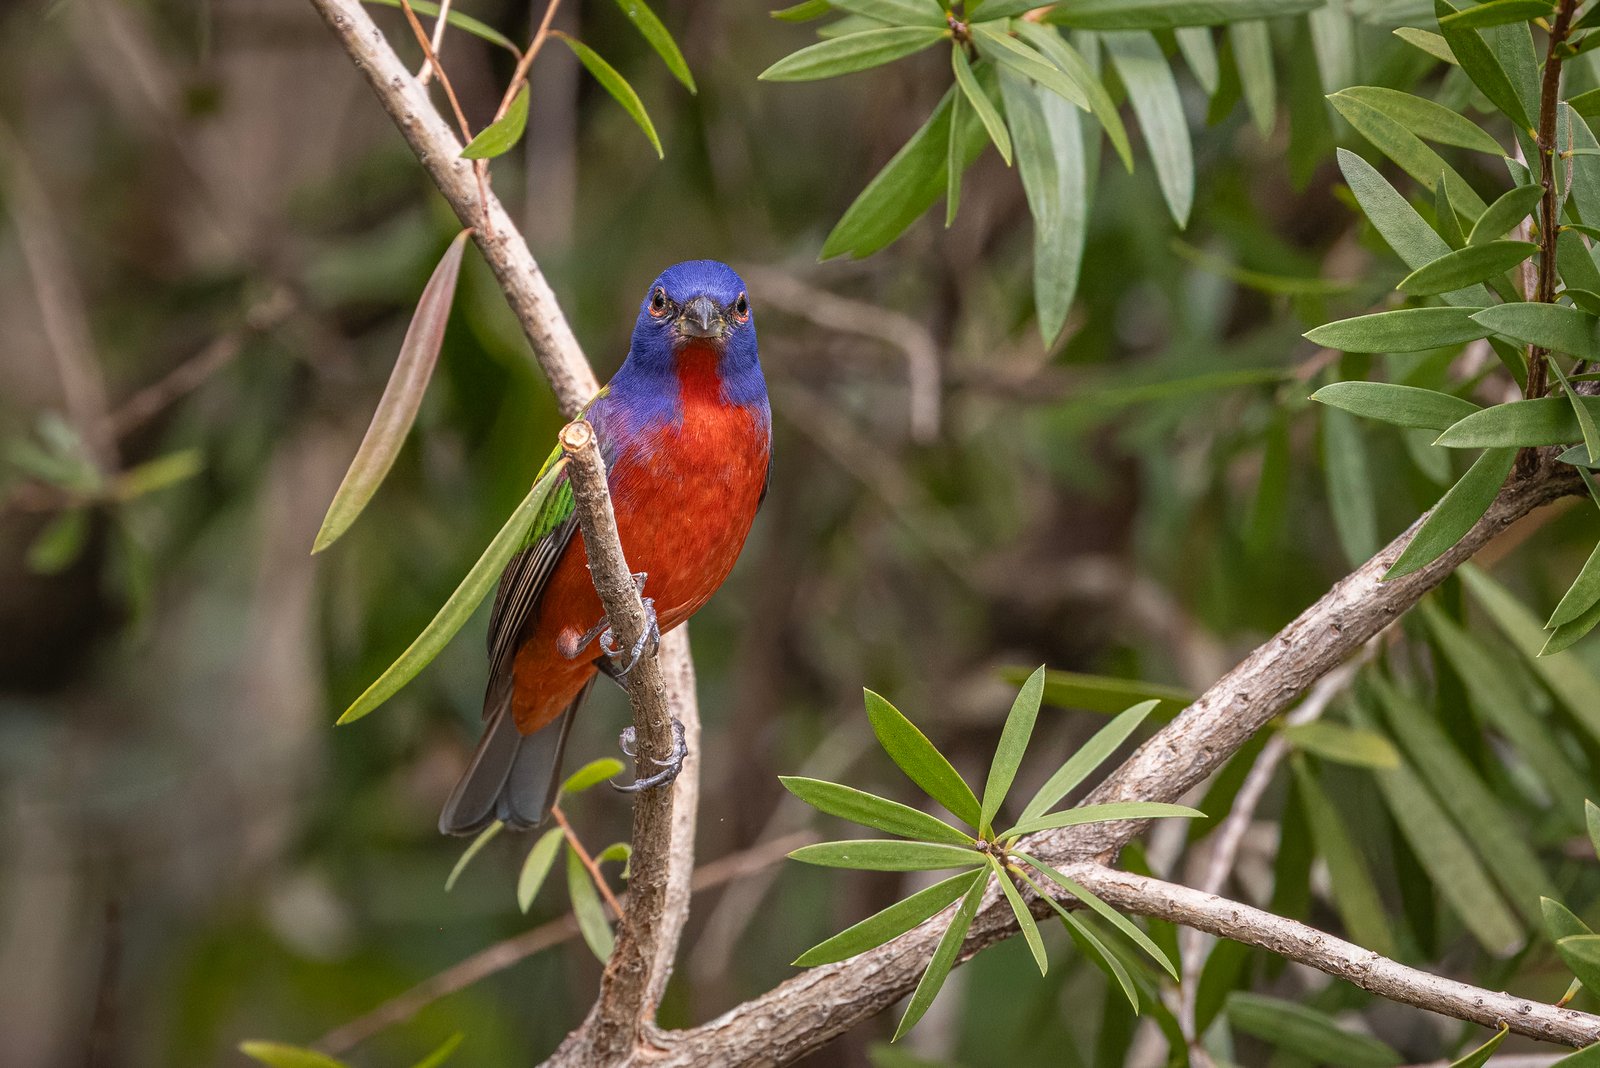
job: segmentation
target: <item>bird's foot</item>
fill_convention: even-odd
[[[659,649],[661,633],[653,598],[641,597],[645,613],[645,629],[624,658],[624,651],[616,643],[613,630],[607,616],[573,643],[576,651],[585,650],[597,637],[605,658],[597,660],[597,666],[611,678],[620,682],[642,658],[647,645],[653,653]],[[641,594],[647,577],[647,572],[639,572],[632,576]]]
[[[613,781],[611,785],[620,792],[638,792],[671,783],[681,772],[688,752],[684,727],[675,717],[672,721],[674,741],[673,749],[666,760],[658,760],[653,758],[649,761],[663,770],[630,783],[620,784]],[[619,741],[622,751],[630,758],[636,757],[636,729],[630,725],[621,734]]]

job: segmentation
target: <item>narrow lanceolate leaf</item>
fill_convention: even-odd
[[[608,961],[614,948],[614,934],[606,917],[604,905],[586,867],[575,850],[568,847],[566,871],[569,896],[580,933],[591,951],[602,962]]]
[[[826,40],[802,49],[773,64],[758,76],[762,81],[802,81],[829,78],[879,66],[918,52],[949,36],[950,30],[919,26],[872,29]]]
[[[1544,658],[1567,649],[1595,629],[1600,623],[1600,602],[1596,602],[1576,618],[1556,627],[1540,650],[1538,656]]]
[[[1513,302],[1486,308],[1473,313],[1472,318],[1490,331],[1526,344],[1536,345],[1557,352],[1567,353],[1585,360],[1600,360],[1600,316],[1561,305],[1530,302]]]
[[[858,258],[872,254],[894,241],[947,190],[946,159],[951,128],[953,101],[960,92],[952,85],[926,124],[897,152],[854,201],[825,240],[819,257],[823,260],[846,253]],[[963,167],[972,164],[986,143],[986,135],[980,123],[973,119],[955,124]]]
[[[613,777],[621,772],[624,766],[619,759],[609,758],[600,758],[590,762],[567,777],[560,789],[561,795],[572,795],[591,788]]]
[[[1586,799],[1584,804],[1587,829],[1592,846],[1598,858],[1600,856],[1600,807],[1593,802]]]
[[[1378,232],[1407,266],[1416,269],[1449,253],[1450,247],[1376,169],[1358,155],[1341,148],[1336,153],[1342,173],[1366,216]],[[1493,301],[1489,292],[1480,284],[1442,295],[1446,303],[1459,306],[1485,307]]]
[[[1001,838],[1030,834],[1038,831],[1091,823],[1160,818],[1205,818],[1205,813],[1186,806],[1156,802],[1112,802],[1103,804],[1081,806],[1054,813],[1049,813],[1020,822],[1000,834]]]
[[[967,108],[964,96],[958,93],[953,97],[946,158],[946,209],[945,228],[951,228],[958,214],[965,163],[962,157],[962,148],[958,135],[963,111]]]
[[[1019,869],[1019,874],[1038,895],[1048,902],[1071,934],[1090,950],[1094,964],[1116,981],[1137,1015],[1140,1005],[1138,989],[1127,969],[1113,951],[1107,947],[1088,925],[1065,908],[1034,881]]]
[[[827,0],[803,0],[798,4],[769,12],[772,18],[785,22],[798,23],[815,20],[828,14],[835,9]]]
[[[1411,295],[1433,295],[1460,289],[1504,273],[1524,261],[1539,248],[1534,242],[1511,240],[1497,240],[1474,245],[1450,253],[1417,269],[1401,281],[1397,288]]]
[[[555,33],[571,50],[586,69],[627,113],[645,135],[660,158],[665,157],[659,136],[640,99],[630,84],[606,61],[590,47],[566,34]]]
[[[436,1047],[421,1060],[415,1063],[411,1068],[438,1068],[450,1058],[463,1042],[465,1038],[465,1033],[457,1032]]]
[[[804,777],[780,776],[780,782],[793,794],[824,813],[904,837],[969,846],[973,843],[972,837],[933,816],[902,804],[843,785]]]
[[[1038,818],[1055,806],[1118,748],[1146,718],[1159,702],[1149,699],[1127,709],[1099,730],[1064,763],[1040,788],[1024,809],[1020,818],[1023,823]]]
[[[1153,700],[1156,704],[1153,714],[1159,719],[1170,718],[1195,699],[1195,694],[1181,688],[1142,680],[1055,670],[1047,671],[1044,702],[1063,709],[1077,709],[1108,714],[1120,713],[1134,703]],[[1004,668],[1002,674],[1007,680],[1019,684],[1027,675],[1026,669]]]
[[[1418,137],[1428,141],[1489,153],[1497,157],[1504,155],[1505,150],[1495,139],[1462,114],[1435,102],[1412,94],[1375,86],[1358,86],[1342,89],[1332,95],[1332,99],[1355,99],[1398,121]]]
[[[947,760],[918,729],[884,698],[870,690],[865,690],[866,709],[872,728],[880,744],[896,764],[915,784],[959,819],[974,827],[981,822],[980,806],[975,795]]]
[[[1005,723],[992,761],[983,796],[980,817],[980,828],[988,829],[1008,793],[1029,742],[1041,703],[1044,688],[1045,668],[1041,666],[1031,674],[1018,693]]]
[[[1570,403],[1563,397],[1546,397],[1529,400],[1514,401],[1484,409],[1463,418],[1442,432],[1436,444],[1450,448],[1525,447],[1569,444],[1581,440],[1582,432]],[[1591,413],[1600,412],[1600,398],[1581,397],[1579,401],[1589,407]]]
[[[1548,629],[1553,629],[1576,619],[1600,600],[1600,545],[1597,545],[1581,569],[1571,586],[1561,600],[1544,626]]]
[[[1064,39],[1056,30],[1022,19],[1013,25],[1017,33],[1075,81],[1087,100],[1090,109],[1104,130],[1127,170],[1132,172],[1133,162],[1130,142],[1118,109],[1095,70],[1091,68],[1080,52]],[[1073,148],[1069,155],[1081,156],[1081,149]],[[1067,163],[1064,159],[1061,166],[1066,167]]]
[[[1563,960],[1578,979],[1592,992],[1600,992],[1600,935],[1589,934],[1571,936],[1558,940],[1555,947]]]
[[[1335,110],[1371,143],[1395,162],[1428,191],[1438,194],[1440,184],[1446,185],[1461,210],[1474,217],[1486,207],[1480,197],[1439,154],[1423,142],[1420,136],[1405,123],[1356,96],[1340,93],[1328,97]]]
[[[1088,99],[1079,86],[1061,70],[1039,53],[1008,34],[986,24],[972,27],[973,36],[981,42],[987,55],[1001,66],[1054,92],[1083,110],[1089,110]]]
[[[1327,0],[1073,0],[1054,5],[1046,17],[1046,21],[1083,29],[1108,30],[1156,30],[1190,26],[1210,26],[1297,14],[1321,7]]]
[[[1542,188],[1535,184],[1517,186],[1503,194],[1492,203],[1474,225],[1467,238],[1468,244],[1475,245],[1484,244],[1501,238],[1528,217],[1536,207],[1542,195]]]
[[[1273,51],[1269,27],[1265,21],[1250,20],[1231,23],[1227,29],[1247,108],[1258,131],[1264,139],[1271,134],[1276,115],[1276,85],[1272,61]]]
[[[1272,1044],[1285,1052],[1315,1063],[1339,1065],[1343,1068],[1390,1068],[1404,1064],[1404,1059],[1391,1047],[1376,1038],[1344,1030],[1327,1014],[1298,1003],[1236,990],[1228,996],[1226,1010],[1229,1022],[1238,1030]]]
[[[1353,766],[1387,771],[1400,765],[1400,756],[1388,739],[1373,731],[1324,720],[1288,725],[1282,729],[1282,736],[1292,747],[1324,759]]]
[[[417,675],[443,648],[470,617],[477,606],[490,591],[511,559],[522,547],[525,535],[564,469],[567,461],[563,458],[555,463],[535,484],[432,620],[391,666],[360,695],[339,718],[338,724],[349,723],[370,713]]]
[[[1395,563],[1383,577],[1387,581],[1412,573],[1432,562],[1456,544],[1489,508],[1511,470],[1516,454],[1515,448],[1492,448],[1485,451],[1454,486],[1445,494],[1423,521]]]
[[[795,966],[810,967],[844,960],[876,947],[915,928],[966,894],[975,885],[986,881],[988,874],[986,869],[955,875],[924,889],[865,919],[810,949],[793,962]]]
[[[273,1068],[348,1068],[346,1063],[316,1051],[283,1043],[264,1041],[246,1041],[240,1043],[239,1050],[252,1059]]]
[[[977,3],[965,5],[968,22],[973,24],[1020,16],[1031,10],[1046,5],[1037,0],[981,0]]]
[[[1215,96],[1220,83],[1220,65],[1216,47],[1210,30],[1203,27],[1184,27],[1175,29],[1174,36],[1179,48],[1190,70],[1208,98]]]
[[[1392,383],[1359,381],[1348,381],[1329,384],[1316,391],[1309,399],[1361,416],[1404,427],[1444,431],[1482,409],[1466,399],[1435,391]]]
[[[1577,115],[1571,107],[1564,103],[1558,108],[1557,132],[1570,138],[1568,163],[1571,175],[1569,202],[1580,222],[1592,225],[1600,224],[1600,153],[1600,144],[1587,122]],[[1575,279],[1566,279],[1570,285]]]
[[[1472,320],[1471,315],[1480,309],[1465,307],[1428,307],[1379,312],[1329,323],[1307,332],[1304,336],[1315,344],[1348,352],[1410,352],[1451,346],[1486,336],[1490,328]]]
[[[832,0],[832,6],[843,11],[896,25],[945,26],[946,22],[943,11],[934,0]]]
[[[1587,246],[1578,233],[1568,230],[1561,230],[1557,236],[1557,261],[1560,275],[1568,290],[1576,288],[1600,294],[1600,266],[1597,266]]]
[[[1171,213],[1180,228],[1185,227],[1192,206],[1194,189],[1194,164],[1189,132],[1176,82],[1160,45],[1148,32],[1107,33],[1103,39],[1119,76],[1125,85],[1144,134],[1164,197]],[[1082,9],[1082,4],[1061,4],[1052,10],[1059,12],[1068,8]]]
[[[1354,941],[1381,954],[1390,955],[1394,952],[1395,942],[1384,907],[1365,860],[1337,809],[1303,760],[1297,757],[1292,762],[1296,788],[1304,804],[1317,852],[1328,866],[1330,888],[1336,909]]]
[[[952,66],[957,86],[968,102],[1008,167],[1012,161],[1011,141],[1003,119],[983,88],[978,82],[963,48],[956,46],[951,49]]]
[[[453,8],[448,14],[448,24],[514,53],[519,53],[519,48],[515,43],[489,25]],[[410,6],[417,14],[436,18],[439,12],[439,5],[431,0],[410,0]],[[374,3],[398,9],[402,7],[401,0],[363,0],[363,2]]]
[[[1330,508],[1338,540],[1348,562],[1355,567],[1372,556],[1380,546],[1371,470],[1361,426],[1351,415],[1335,407],[1324,412],[1321,424],[1323,444],[1322,453]]]
[[[517,886],[517,897],[520,910],[524,913],[528,911],[549,873],[560,850],[564,837],[564,832],[559,826],[548,831],[539,838],[528,854],[520,871]]]
[[[1075,881],[1048,865],[1025,853],[1012,851],[1046,877],[1067,891],[1115,927],[1143,950],[1170,975],[1175,979],[1179,978],[1179,970],[1163,950],[1129,919]],[[1048,896],[1040,892],[1041,897]]]
[[[360,514],[389,471],[412,426],[438,358],[453,300],[465,243],[472,232],[469,228],[457,235],[435,269],[420,298],[395,365],[367,431],[327,513],[313,545],[312,553],[323,551],[343,534]]]
[[[1455,3],[1450,0],[1435,0],[1435,13],[1440,21],[1440,30],[1462,68],[1489,100],[1521,129],[1528,130],[1532,126],[1521,90],[1515,83],[1503,60],[1481,30],[1450,23],[1449,19],[1468,5]]]
[[[1401,27],[1392,31],[1394,35],[1437,59],[1452,65],[1459,65],[1458,61],[1443,37],[1437,33],[1412,27]]]
[[[504,829],[504,823],[496,821],[483,830],[469,845],[450,872],[445,883],[445,892],[449,892],[475,856],[494,838]]]
[[[1048,958],[1036,922],[1011,878],[992,853],[988,858],[990,867],[997,878],[1003,893],[1011,907],[1020,929],[1042,976],[1048,973]]]
[[[1449,1068],[1483,1068],[1510,1032],[1508,1025],[1502,1024],[1496,1034],[1487,1041],[1461,1057],[1451,1062]]]
[[[954,964],[979,906],[987,883],[987,868],[972,883],[954,914],[909,1002],[893,1036],[896,1041],[919,1021],[933,1002]]]
[[[1438,21],[1442,29],[1473,29],[1504,25],[1515,22],[1526,22],[1532,19],[1552,15],[1553,5],[1547,0],[1488,0],[1490,1],[1443,17]]]
[[[788,854],[793,859],[820,866],[878,871],[904,871],[937,870],[980,866],[985,863],[984,855],[973,848],[935,843],[888,840],[854,840],[850,841],[822,843],[802,847]]]
[[[525,131],[529,106],[529,85],[525,80],[514,97],[505,114],[478,133],[461,152],[462,159],[488,159],[498,157],[513,148],[521,139]]]
[[[1552,355],[1547,359],[1547,365],[1555,378],[1559,383],[1572,408],[1581,432],[1584,446],[1587,453],[1585,466],[1600,463],[1600,427],[1597,427],[1595,418],[1573,387],[1560,365],[1559,359]]]
[[[1540,902],[1546,932],[1553,943],[1563,938],[1594,934],[1591,928],[1561,902],[1545,897]]]
[[[697,91],[693,77],[679,48],[670,33],[651,9],[641,0],[618,0],[619,7],[659,56],[677,80],[693,94]]]

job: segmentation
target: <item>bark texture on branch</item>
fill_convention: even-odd
[[[699,724],[693,702],[669,702],[666,679],[669,664],[676,694],[693,694],[694,680],[684,627],[663,639],[661,658],[648,646],[625,678],[636,731],[636,772],[641,778],[657,771],[674,748],[673,717],[682,722],[689,754],[674,782],[635,794],[629,903],[618,929],[615,947],[602,976],[599,995],[584,1024],[567,1038],[549,1063],[589,1065],[613,1063],[629,1055],[651,1030],[688,909],[690,863],[673,863],[673,858],[693,857],[694,817],[697,807]],[[591,575],[618,648],[629,651],[646,635],[647,615],[621,546],[597,438],[590,424],[580,419],[566,425],[560,436]]]

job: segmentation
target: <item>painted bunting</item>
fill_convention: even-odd
[[[767,488],[771,456],[771,417],[748,293],[740,277],[724,263],[700,259],[671,266],[652,283],[642,301],[625,363],[585,410],[600,444],[623,552],[641,585],[653,638],[690,618],[718,589],[734,566]],[[615,649],[588,569],[570,488],[563,478],[548,497],[523,546],[501,576],[489,627],[490,676],[484,704],[485,734],[441,814],[441,832],[473,835],[498,819],[516,830],[536,827],[547,817],[558,787],[563,750],[574,714],[600,671],[620,679],[642,653],[644,641],[631,650]],[[682,765],[682,727],[673,763],[633,787],[669,780]]]

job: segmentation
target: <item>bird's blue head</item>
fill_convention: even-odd
[[[631,377],[676,376],[684,370],[686,361],[712,360],[728,400],[744,404],[766,395],[759,368],[754,314],[745,283],[730,266],[715,260],[692,260],[673,265],[659,275],[645,293],[633,332],[629,355],[622,374]]]

